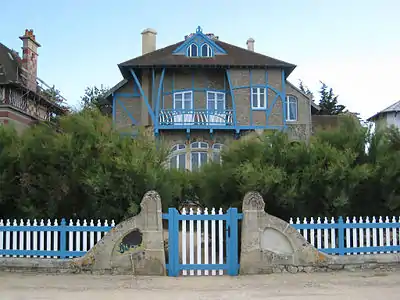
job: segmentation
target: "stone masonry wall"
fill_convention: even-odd
[[[240,274],[264,274],[286,272],[294,273],[301,272],[322,272],[344,270],[351,270],[349,271],[369,269],[390,270],[400,269],[400,254],[357,255],[333,256],[320,252],[306,241],[303,236],[288,223],[265,212],[265,204],[260,194],[255,192],[248,192],[244,198],[243,205],[243,214],[241,238]]]

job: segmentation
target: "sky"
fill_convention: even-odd
[[[246,48],[246,39],[255,38],[255,51],[297,65],[288,80],[297,85],[300,79],[316,94],[323,80],[339,97],[339,102],[353,112],[357,112],[365,119],[400,99],[400,33],[400,1],[396,0],[254,0],[249,1],[229,0],[205,0],[192,2],[180,0],[165,1],[161,0],[47,0],[20,0],[16,1],[1,1],[0,43],[21,52],[22,41],[17,38],[23,34],[25,29],[33,29],[39,43],[38,76],[50,85],[55,85],[72,106],[78,106],[86,86],[102,86],[111,87],[123,79],[116,64],[141,55],[141,32],[146,28],[154,28],[157,32],[157,49],[183,40],[184,35],[194,32],[197,26],[201,26],[204,32],[213,32],[222,41]]]

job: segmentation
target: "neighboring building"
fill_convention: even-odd
[[[25,30],[25,34],[19,38],[23,41],[22,59],[15,50],[11,50],[0,42],[0,124],[13,124],[19,132],[28,126],[38,121],[49,121],[53,116],[64,114],[66,110],[59,103],[66,100],[53,89],[48,86],[41,80],[37,76],[37,65],[38,49],[40,45],[36,40],[33,30]]]
[[[148,28],[142,32],[142,55],[118,65],[124,79],[111,89],[106,97],[113,105],[113,118],[117,129],[131,135],[139,125],[150,128],[156,137],[160,137],[169,143],[174,152],[170,166],[194,170],[210,159],[219,159],[219,151],[226,142],[252,131],[267,130],[286,130],[292,139],[308,140],[312,132],[311,113],[319,109],[311,99],[292,84],[286,80],[296,66],[292,64],[254,52],[255,41],[250,38],[247,42],[247,49],[223,42],[213,34],[205,34],[199,26],[195,33],[185,36],[184,40],[158,50],[156,48],[156,31]]]
[[[375,123],[375,129],[377,130],[382,129],[393,126],[399,128],[400,130],[400,101],[397,101],[397,102],[391,105],[385,109],[379,112],[367,119],[367,121],[370,121]]]

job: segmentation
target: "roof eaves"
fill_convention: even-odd
[[[104,95],[104,98],[108,98],[109,97],[117,90],[126,84],[129,81],[126,79],[124,79],[122,80],[114,86],[107,91]]]

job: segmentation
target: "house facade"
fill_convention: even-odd
[[[392,127],[393,126],[399,129],[400,129],[400,101],[398,101],[381,111],[368,118],[367,121],[374,122],[376,131],[377,130],[384,129],[388,127]]]
[[[204,33],[199,26],[194,33],[185,36],[183,40],[161,49],[156,48],[156,31],[148,28],[142,32],[142,55],[118,65],[124,79],[111,89],[106,96],[109,101],[113,103],[113,118],[116,128],[126,134],[131,134],[140,126],[150,128],[155,137],[161,138],[171,146],[173,153],[170,163],[172,167],[194,170],[209,160],[219,160],[219,151],[230,141],[250,132],[268,130],[285,130],[292,139],[307,140],[312,133],[311,113],[319,108],[309,98],[287,80],[296,66],[292,64],[263,55],[254,51],[255,39],[247,39],[247,48],[243,48],[221,41],[216,35]]]
[[[63,114],[67,111],[59,104],[66,101],[55,89],[49,86],[37,76],[38,50],[40,45],[36,40],[33,30],[25,30],[25,34],[19,38],[22,40],[22,57],[15,51],[0,43],[0,124],[11,124],[20,132],[29,126],[40,121],[50,121],[52,117]]]

